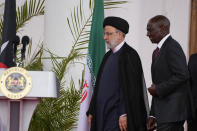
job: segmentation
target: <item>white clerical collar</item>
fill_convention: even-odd
[[[119,49],[120,51],[120,48],[124,45],[125,41],[124,39],[123,41],[112,50],[114,52],[112,53],[116,53]]]
[[[158,44],[157,47],[160,49],[165,41],[170,35],[171,34],[167,34]]]

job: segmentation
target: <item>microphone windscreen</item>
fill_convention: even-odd
[[[22,44],[25,45],[29,44],[29,37],[27,36],[23,36],[22,39]]]
[[[14,46],[15,45],[19,45],[20,40],[19,36],[16,35],[13,41]]]

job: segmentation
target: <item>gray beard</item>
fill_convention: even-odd
[[[114,49],[117,45],[117,40],[114,41],[110,43],[106,44],[108,49]]]

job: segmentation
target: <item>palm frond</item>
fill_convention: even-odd
[[[43,70],[42,62],[43,52],[43,44],[42,44],[35,49],[35,51],[32,56],[31,51],[31,47],[32,49],[31,43],[28,48],[27,58],[25,62],[24,63],[24,67],[26,70],[41,71]]]
[[[23,61],[21,61],[21,54],[22,44],[20,44],[17,46],[16,59],[17,66],[24,68],[27,70],[40,71],[42,70],[42,60],[43,50],[43,46],[42,42],[41,44],[36,44],[38,45],[36,49],[34,50],[33,54],[31,54],[32,50],[32,40],[31,38],[29,45],[28,43],[27,50],[28,50],[26,55],[26,59]]]
[[[17,8],[16,15],[16,31],[17,31],[22,28],[25,24],[26,23],[32,18],[35,16],[43,15],[44,13],[44,4],[45,0],[30,0],[29,4],[27,1],[22,6]],[[0,33],[2,32],[3,26],[3,16],[0,20]],[[0,43],[1,45],[1,41],[2,39],[0,34],[0,36]]]
[[[16,24],[17,22],[16,30],[17,30],[25,25],[25,23],[33,17],[36,16],[45,14],[44,13],[44,4],[45,0],[30,0],[29,4],[27,1],[26,1],[23,6],[19,7],[18,6],[16,17]]]
[[[63,79],[69,68],[70,63],[71,64],[74,64],[75,61],[80,59],[84,58],[84,54],[80,54],[79,51],[73,49],[75,48],[73,46],[68,56],[61,59],[62,60],[58,59],[57,58],[52,52],[48,51],[49,54],[50,52],[50,56],[53,66],[52,71],[55,72],[60,82],[60,83],[64,83]]]
[[[82,52],[87,50],[87,45],[89,42],[90,29],[92,20],[93,10],[94,1],[92,0],[89,1],[89,12],[88,17],[85,17],[85,15],[83,11],[83,5],[82,0],[80,0],[79,6],[74,7],[73,13],[72,11],[71,14],[70,18],[67,18],[67,20],[68,26],[73,37],[73,47],[74,49],[79,51]],[[127,3],[129,1],[121,0],[104,0],[104,8],[107,9],[119,8],[119,5]],[[87,15],[87,12],[86,13]]]
[[[108,9],[119,8],[119,4],[120,5],[128,3],[128,1],[120,0],[104,0],[104,9]]]
[[[73,48],[76,49],[83,50],[87,49],[87,46],[83,46],[85,45],[89,42],[89,38],[90,32],[87,28],[88,26],[90,29],[91,21],[92,13],[90,13],[90,15],[86,18],[83,11],[83,5],[82,0],[80,0],[80,2],[79,6],[78,6],[74,8],[73,13],[71,13],[71,18],[67,18],[67,22],[71,33],[73,37]],[[82,48],[79,47],[84,47]]]
[[[76,88],[73,79],[71,78],[70,84],[68,89],[67,87],[66,91],[64,88],[61,88],[60,93],[60,98],[57,99],[53,98],[43,98],[40,103],[37,107],[33,116],[31,122],[29,129],[29,131],[55,131],[68,131],[73,127],[71,126],[75,125],[78,118],[77,118],[79,110],[79,105],[81,94],[81,90],[76,90]]]

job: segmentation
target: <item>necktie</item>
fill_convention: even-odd
[[[157,47],[154,52],[154,58],[153,59],[155,63],[156,57],[157,57],[159,52],[159,48]]]

